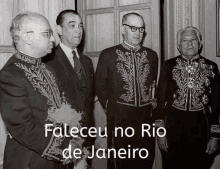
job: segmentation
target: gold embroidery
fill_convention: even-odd
[[[120,96],[120,98],[121,98],[127,102],[135,101],[134,100],[134,84],[135,86],[134,77],[134,66],[133,61],[129,52],[124,53],[119,50],[117,50],[116,53],[118,54],[118,58],[117,61],[120,61],[124,63],[117,63],[116,68],[117,68],[119,73],[121,74],[122,78],[126,84],[124,85],[123,89],[127,90],[127,93]]]
[[[116,50],[117,55],[118,55],[116,67],[118,72],[121,75],[122,79],[125,83],[126,84],[122,87],[126,92],[119,97],[125,101],[125,103],[117,101],[119,103],[132,106],[144,106],[148,104],[149,104],[152,99],[152,93],[154,85],[154,83],[151,84],[149,89],[146,85],[148,76],[149,76],[150,72],[150,67],[149,62],[147,58],[147,53],[148,52],[144,51],[141,53],[136,53],[136,55],[133,51],[129,52],[123,52],[120,50]],[[138,94],[138,99],[137,97]]]
[[[29,81],[33,86],[35,91],[37,89],[40,93],[48,99],[46,103],[50,106],[52,106],[47,110],[50,111],[61,106],[61,99],[59,90],[56,83],[55,78],[51,72],[44,66],[46,65],[42,63],[38,60],[35,65],[31,65],[30,68],[20,63],[15,63],[16,66],[24,70],[24,72],[26,76]],[[62,151],[59,147],[62,143],[62,141],[66,138],[64,137],[54,138],[54,136],[53,135],[50,141],[50,142],[42,155],[42,157],[49,158],[53,158],[59,160],[55,155],[59,155],[62,156]],[[48,115],[46,120],[50,119],[51,120]]]
[[[38,58],[32,58],[29,56],[22,53],[18,51],[15,52],[15,57],[27,63],[35,64],[37,60],[39,60],[39,58],[37,59]]]
[[[206,88],[209,87],[210,83],[209,77],[214,77],[214,74],[212,70],[214,68],[210,65],[205,64],[205,63],[204,59],[200,59],[198,62],[194,61],[183,61],[179,58],[176,60],[177,64],[172,71],[173,77],[173,78],[176,82],[178,89],[176,93],[175,92],[173,96],[175,100],[174,101],[173,106],[181,110],[185,111],[189,108],[189,111],[195,111],[202,110],[203,108],[203,104],[207,104],[208,102],[208,97],[205,93]]]
[[[151,93],[149,89],[149,93],[150,92],[148,96],[146,93],[146,92],[148,89],[146,85],[145,86],[147,79],[147,78],[150,72],[150,69],[149,62],[146,57],[147,56],[147,52],[145,50],[144,52],[136,54],[137,73],[138,81],[140,90],[141,94],[140,92],[141,98],[140,96],[141,100],[139,101],[147,103],[151,96]]]
[[[20,63],[15,63],[16,66],[24,70],[25,75],[33,86],[35,91],[37,88],[38,90],[43,96],[47,97],[48,101],[47,104],[53,107],[57,107],[61,106],[61,101],[60,94],[58,88],[56,84],[53,76],[49,76],[51,75],[48,70],[46,70],[44,66],[40,66],[37,64],[36,66],[32,65],[31,68],[28,68]],[[55,91],[52,90],[55,88]]]

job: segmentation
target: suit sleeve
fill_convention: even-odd
[[[107,57],[105,53],[106,52],[101,52],[98,63],[95,75],[96,96],[97,95],[100,102],[104,110],[105,108],[106,110],[106,103],[108,99],[108,73],[107,69],[108,69],[107,63],[108,65]]]
[[[168,82],[169,81],[168,66],[165,64],[164,64],[161,69],[159,80],[156,93],[157,105],[156,109],[155,109],[153,114],[153,118],[155,121],[156,128],[157,127],[164,127],[164,121],[165,117],[164,108],[166,104],[167,100]]]
[[[89,65],[92,77],[92,81],[91,84],[92,82],[91,89],[92,95],[91,93],[93,99],[95,96],[95,88],[94,84],[95,86],[94,81],[94,75],[93,77],[94,73],[94,69],[92,60],[89,58],[88,57]],[[93,103],[92,102],[92,104],[93,104]]]
[[[211,126],[211,137],[213,137],[220,138],[220,128],[219,124],[220,116],[220,79],[219,70],[217,65],[215,65],[213,71],[214,74],[213,83],[211,83],[211,92],[210,103],[211,111],[209,115],[209,122]]]
[[[156,85],[158,74],[158,67],[159,65],[158,60],[158,56],[156,52],[155,53],[155,59],[153,63],[154,69],[154,78],[153,78],[155,82]]]
[[[55,137],[51,131],[49,131],[47,137],[45,135],[45,124],[52,124],[48,121],[45,121],[45,119],[40,120],[40,119],[35,117],[33,113],[32,108],[30,103],[30,99],[28,99],[28,94],[25,87],[25,80],[20,77],[14,76],[13,73],[6,71],[1,72],[0,81],[0,109],[2,117],[7,129],[10,133],[14,139],[22,145],[34,151],[40,155],[44,158],[55,161],[59,161],[63,159],[62,153],[63,149],[68,147],[70,139],[66,137]],[[55,126],[51,127],[52,130]]]

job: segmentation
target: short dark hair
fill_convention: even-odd
[[[63,16],[68,13],[72,13],[79,16],[79,12],[78,14],[75,10],[70,9],[66,9],[68,10],[61,11],[57,17],[56,22],[57,25],[62,25],[63,21]]]
[[[138,17],[142,18],[143,22],[144,22],[144,21],[143,17],[139,14],[134,12],[130,13],[128,13],[124,15],[123,16],[122,21],[122,25],[126,22],[128,17],[132,15],[138,16]]]

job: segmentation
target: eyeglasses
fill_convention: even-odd
[[[50,38],[51,38],[52,34],[53,36],[53,32],[50,28],[48,31],[29,31],[25,33],[42,33],[45,37]]]
[[[131,26],[126,24],[122,24],[127,26],[130,27],[131,31],[134,32],[135,32],[139,29],[140,34],[141,33],[145,32],[145,28],[143,27],[139,27]]]
[[[188,39],[190,40],[186,39],[181,40],[182,43],[187,43],[188,45],[189,41],[191,43],[195,43],[199,42],[198,39]]]

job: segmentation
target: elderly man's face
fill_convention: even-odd
[[[196,34],[196,31],[192,30],[188,30],[183,32],[182,31],[181,38],[179,46],[179,49],[182,55],[187,56],[193,56],[197,55],[200,48],[200,44],[198,38]]]
[[[82,38],[83,30],[83,25],[80,16],[76,15],[72,13],[68,13],[63,16],[63,21],[62,26],[59,26],[58,24],[58,32],[60,36],[61,34],[61,42],[67,46],[71,48],[73,48],[77,47],[80,43]]]
[[[140,28],[140,27],[144,28],[144,23],[141,17],[133,15],[129,15],[131,16],[128,16],[127,21],[123,24],[127,24],[122,27],[122,33],[124,36],[124,40],[129,44],[133,46],[136,46],[140,44],[142,40],[144,32],[142,33],[141,34],[139,29],[138,29],[134,32],[131,31],[131,26],[137,27]]]
[[[29,35],[28,36],[30,40],[31,49],[34,50],[35,56],[39,58],[44,56],[52,52],[53,44],[53,43],[55,40],[52,34],[52,31],[48,21],[43,18],[41,18],[41,19],[33,21],[32,21],[26,25],[26,30],[29,30],[25,33]]]

